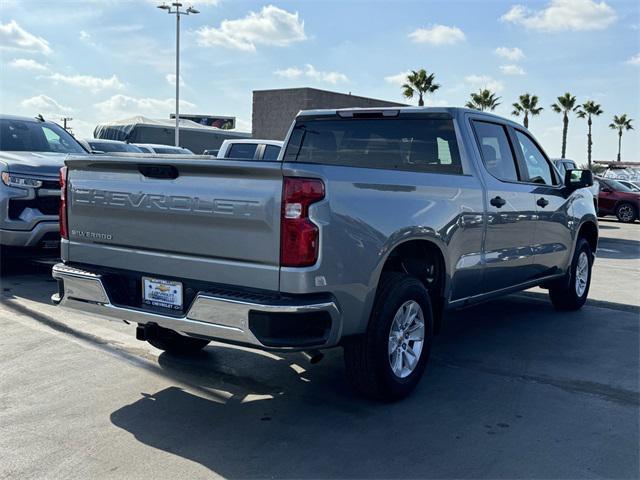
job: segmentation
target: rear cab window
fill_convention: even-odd
[[[253,160],[255,156],[256,150],[258,146],[257,144],[249,143],[236,143],[231,145],[231,146],[227,152],[226,158],[240,159],[249,160]]]
[[[281,149],[281,147],[274,145],[265,145],[264,153],[263,156],[263,160],[268,161],[273,161],[277,160],[279,154]]]
[[[424,114],[422,115],[400,115],[392,117],[381,116],[374,118],[341,118],[337,116],[301,117],[297,120],[289,139],[283,160],[289,162],[313,163],[342,166],[439,173],[462,174],[463,170],[452,117],[446,114]]]

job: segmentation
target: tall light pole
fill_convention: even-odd
[[[199,11],[190,6],[185,10],[181,10],[183,4],[179,2],[174,2],[170,4],[171,5],[164,3],[156,8],[165,10],[170,14],[174,14],[176,17],[176,73],[175,77],[176,89],[176,96],[175,119],[176,123],[175,128],[175,146],[179,148],[179,92],[180,76],[179,69],[180,47],[180,19],[181,15],[198,14]]]

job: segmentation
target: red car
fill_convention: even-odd
[[[640,193],[634,192],[628,187],[613,179],[606,178],[598,178],[600,185],[600,189],[598,199],[598,216],[615,215],[619,221],[626,223],[632,223],[637,219],[640,211]]]

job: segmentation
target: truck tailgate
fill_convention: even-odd
[[[126,157],[101,157],[100,160],[72,159],[68,161],[68,218],[69,242],[66,261],[135,271],[169,277],[188,278],[228,285],[240,285],[277,291],[279,279],[280,208],[282,184],[281,164],[272,162],[223,161],[217,160]]]

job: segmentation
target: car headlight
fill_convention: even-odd
[[[13,187],[25,187],[38,188],[42,186],[42,181],[35,179],[13,175],[8,172],[2,172],[1,175],[2,181],[5,185]]]

